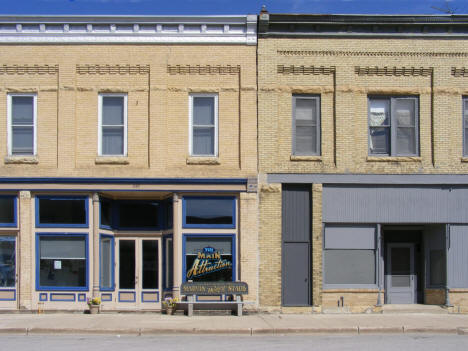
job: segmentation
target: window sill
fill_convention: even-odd
[[[186,162],[187,165],[219,165],[220,163],[219,158],[217,157],[202,157],[190,156],[192,157],[187,157]]]
[[[100,165],[125,165],[129,164],[129,162],[128,157],[124,156],[100,156],[95,159],[95,164]]]
[[[422,161],[422,157],[418,156],[368,156],[367,159],[368,162],[420,162]]]
[[[322,156],[302,155],[291,155],[290,158],[291,161],[300,161],[317,162],[321,162],[322,160]]]
[[[39,162],[38,157],[36,156],[7,156],[6,158],[5,156],[4,163],[7,164],[38,164]]]

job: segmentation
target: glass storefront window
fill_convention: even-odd
[[[227,228],[235,228],[235,197],[184,197],[184,208],[183,225],[187,228],[204,228],[208,227]]]
[[[87,286],[87,263],[86,236],[82,235],[39,235],[38,236],[39,243],[38,247],[39,267],[39,274],[37,287],[39,290],[47,289],[84,290]]]
[[[16,263],[15,237],[0,237],[0,288],[15,288]]]
[[[203,237],[191,236],[187,236],[185,240],[185,281],[191,280],[195,282],[206,282],[229,281],[234,280],[233,241],[233,236],[219,237],[209,236]]]
[[[87,227],[87,198],[76,198],[44,197],[38,197],[36,204],[38,213],[37,218],[37,226],[48,227],[70,226],[75,227]]]
[[[103,236],[103,234],[100,238],[100,286],[101,290],[108,290],[113,289],[113,243],[114,239],[109,236]]]
[[[15,197],[11,196],[0,196],[0,226],[15,226],[16,224],[15,208],[16,204]]]

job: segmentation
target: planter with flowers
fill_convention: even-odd
[[[101,300],[99,297],[95,297],[93,298],[89,298],[87,299],[87,303],[89,307],[89,313],[92,314],[98,314],[100,311]]]
[[[167,297],[166,297],[162,303],[163,311],[164,312],[169,315],[173,315],[175,313],[178,300],[177,298]]]

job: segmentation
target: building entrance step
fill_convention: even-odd
[[[382,306],[382,314],[390,314],[395,313],[393,314],[410,313],[418,313],[441,314],[449,314],[448,309],[443,306],[437,305],[412,304],[411,304],[386,304]]]

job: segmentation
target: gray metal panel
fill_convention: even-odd
[[[455,185],[468,185],[468,175],[464,174],[322,174],[297,174],[273,173],[268,175],[268,183],[310,183],[333,184],[390,184],[394,185],[398,184],[417,185],[444,185],[448,186]]]
[[[350,227],[338,226],[327,226],[325,228],[325,249],[366,249],[375,250],[375,226],[354,226]]]
[[[464,210],[468,207],[468,190],[464,188],[445,188],[434,186],[385,186],[373,185],[349,186],[332,185],[323,187],[323,222],[348,223],[450,223],[468,223],[468,211]]]
[[[450,225],[450,241],[448,263],[449,288],[468,288],[468,225]]]
[[[311,232],[311,185],[284,185],[282,195],[282,222],[283,242],[310,242]]]
[[[310,254],[310,245],[307,243],[283,243],[283,268],[282,273],[283,295],[283,305],[310,305],[310,289],[309,285],[310,267],[309,252]]]

